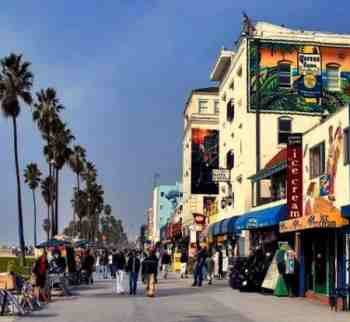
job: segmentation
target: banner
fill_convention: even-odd
[[[287,218],[290,219],[302,217],[303,213],[303,163],[302,140],[302,134],[298,133],[290,134],[288,138],[287,153],[287,196],[288,214]]]

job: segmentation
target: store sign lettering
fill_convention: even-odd
[[[302,135],[298,133],[294,134],[291,134],[288,139],[287,154],[287,193],[288,215],[288,219],[290,219],[302,217],[303,213],[303,195],[302,160]]]

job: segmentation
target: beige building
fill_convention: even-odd
[[[193,224],[193,214],[196,213],[203,214],[203,198],[206,194],[197,193],[193,194],[192,191],[194,186],[192,168],[192,163],[193,133],[197,130],[212,130],[217,131],[219,127],[219,116],[218,103],[219,105],[218,91],[218,87],[206,88],[196,89],[192,91],[186,103],[184,113],[184,123],[182,149],[182,178],[183,188],[182,221],[185,226],[197,229],[191,225]]]
[[[305,59],[311,59],[315,66],[311,68],[314,73],[319,73],[323,75],[313,75],[315,82],[326,74],[331,76],[331,65],[339,69],[338,59],[344,54],[339,48],[335,49],[335,63],[326,63],[326,58],[331,61],[331,48],[325,46],[350,46],[350,36],[293,30],[263,22],[258,22],[248,34],[243,32],[234,51],[224,49],[220,51],[219,56],[210,75],[211,80],[218,82],[219,92],[219,99],[220,156],[219,160],[221,168],[231,169],[231,184],[220,183],[219,206],[219,213],[218,220],[245,213],[255,206],[259,206],[267,201],[272,202],[271,189],[268,182],[262,182],[260,196],[258,201],[251,181],[249,177],[255,174],[258,169],[263,169],[272,158],[286,147],[287,133],[303,133],[318,124],[329,111],[306,110],[310,106],[315,107],[322,104],[314,98],[303,97],[303,109],[273,106],[265,107],[266,100],[264,91],[261,95],[261,100],[258,114],[252,107],[254,100],[253,93],[256,76],[252,76],[252,55],[253,48],[252,41],[259,41],[258,45],[261,52],[260,69],[261,73],[260,77],[261,87],[265,86],[265,80],[269,81],[265,75],[273,72],[273,68],[277,68],[276,79],[270,82],[279,82],[279,86],[292,92],[295,97],[303,95],[308,96],[305,89],[301,88],[300,82],[302,77],[306,83],[306,76],[300,76],[298,81],[295,75],[301,73]],[[260,152],[257,148],[257,124],[259,124],[258,135],[260,143]],[[284,49],[280,42],[289,42],[290,49]],[[228,197],[233,197],[233,202],[228,204]],[[348,64],[347,58],[343,58],[344,66]],[[332,90],[327,80],[327,90]],[[310,91],[310,96],[318,94],[316,89],[315,94]],[[335,69],[336,77],[341,72]],[[297,50],[294,55],[291,50]],[[277,67],[273,65],[276,60]]]

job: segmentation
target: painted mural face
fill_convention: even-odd
[[[219,133],[217,130],[201,129],[192,129],[192,151],[191,174],[191,194],[218,194],[218,185],[212,182],[212,170],[218,168],[218,155],[219,153],[218,149]]]
[[[256,42],[252,41],[249,48],[250,60],[250,110],[255,110],[259,105],[261,110],[272,111],[287,111],[313,113],[334,112],[337,108],[350,102],[350,48],[343,48],[316,46],[311,46],[304,44],[280,43],[260,43],[260,51]]]

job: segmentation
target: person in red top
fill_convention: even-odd
[[[49,297],[46,293],[46,286],[48,267],[47,254],[45,249],[43,253],[35,262],[32,272],[35,277],[35,289],[36,297],[40,300],[41,298],[44,302],[48,302]]]

